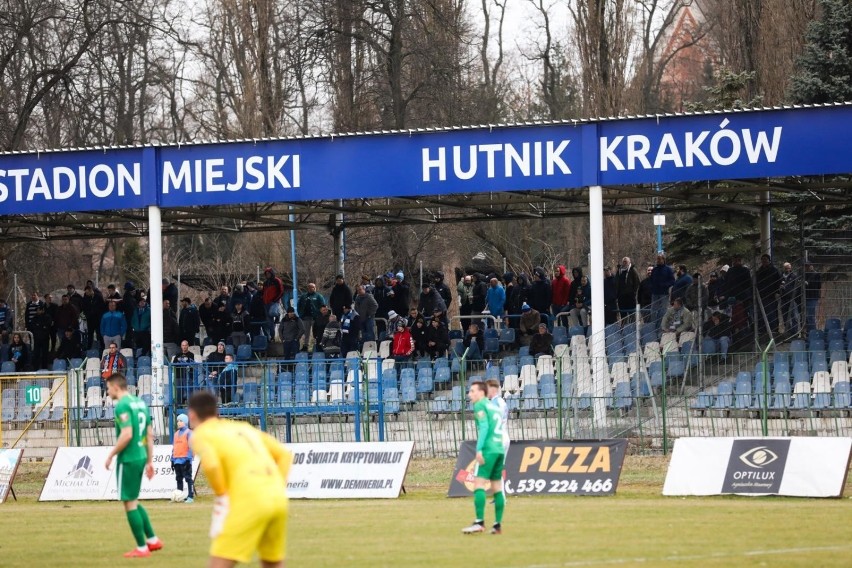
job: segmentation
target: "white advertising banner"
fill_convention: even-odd
[[[116,472],[116,460],[114,459],[109,471],[104,465],[111,448],[104,446],[98,447],[62,447],[57,450],[40,496],[39,501],[114,500],[118,499]],[[150,480],[143,476],[140,499],[170,499],[176,487],[176,481],[171,464],[172,445],[155,445],[153,460],[156,475]],[[196,456],[193,461],[193,479],[197,475],[200,459]]]
[[[676,440],[662,495],[668,496],[737,494],[754,496],[773,495],[808,497],[841,497],[852,455],[852,438],[802,437],[770,438],[681,438]]]
[[[362,443],[318,443],[288,444],[288,448],[294,453],[294,462],[288,478],[288,496],[295,499],[386,498],[397,498],[400,494],[414,446],[414,442],[366,442]]]
[[[23,449],[0,449],[0,503],[5,502],[11,489],[15,476],[23,454]]]

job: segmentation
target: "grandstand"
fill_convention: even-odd
[[[414,440],[417,455],[454,456],[461,441],[475,437],[465,395],[471,381],[499,378],[512,415],[511,436],[518,439],[628,437],[636,451],[657,453],[671,447],[671,441],[679,436],[769,435],[849,435],[852,430],[852,400],[849,377],[852,372],[852,318],[826,317],[822,328],[809,331],[807,338],[773,346],[765,352],[720,353],[715,340],[684,333],[677,339],[656,329],[652,322],[605,327],[606,360],[595,360],[590,354],[591,338],[582,327],[553,326],[554,354],[531,356],[527,348],[504,340],[506,329],[492,329],[490,334],[499,344],[477,361],[468,357],[455,330],[448,356],[400,363],[389,357],[390,341],[366,342],[362,349],[333,360],[320,353],[299,352],[294,360],[283,361],[247,344],[225,350],[236,357],[226,381],[211,379],[211,371],[222,371],[224,364],[202,361],[215,347],[191,347],[198,363],[169,365],[158,389],[149,357],[124,349],[130,389],[152,405],[159,435],[167,436],[190,391],[200,388],[229,391],[221,410],[224,415],[254,423],[288,441]],[[55,362],[51,370],[20,374],[5,361],[0,379],[4,446],[20,437],[30,457],[48,457],[57,445],[102,445],[114,442],[112,405],[100,379],[100,352],[90,351],[85,359]],[[42,389],[42,405],[26,405],[25,391],[34,385]],[[604,404],[606,415],[604,427],[594,419],[594,404]],[[606,390],[596,393],[594,375],[603,373]]]

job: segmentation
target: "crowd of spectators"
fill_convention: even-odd
[[[191,362],[189,347],[199,344],[206,332],[205,343],[218,346],[211,357],[224,363],[223,345],[244,345],[260,334],[283,344],[283,358],[293,359],[297,351],[323,351],[331,358],[362,348],[364,341],[390,340],[392,357],[403,360],[445,355],[450,346],[449,311],[454,304],[458,307],[464,347],[484,352],[484,329],[496,322],[515,328],[518,345],[527,345],[534,354],[553,352],[552,325],[588,327],[593,316],[590,277],[582,268],[559,266],[551,278],[543,267],[533,268],[531,275],[466,273],[451,288],[441,271],[427,277],[417,295],[402,272],[388,272],[375,278],[363,276],[353,290],[339,274],[326,298],[313,282],[288,306],[283,306],[284,284],[271,267],[265,269],[262,281],[221,287],[217,294],[207,295],[198,307],[189,296],[179,299],[178,287],[167,279],[162,280],[163,344],[174,346],[173,362]],[[697,332],[700,323],[704,336],[728,339],[734,348],[747,344],[753,332],[783,332],[791,338],[814,327],[822,283],[821,276],[810,263],[800,274],[787,262],[779,270],[765,254],[754,274],[739,255],[704,278],[681,263],[672,267],[663,254],[657,255],[655,264],[640,271],[627,256],[614,270],[607,266],[603,272],[603,318],[606,325],[635,323],[635,313],[664,332]],[[31,345],[13,330],[13,310],[0,298],[0,327],[5,360],[14,362],[17,371],[47,367],[54,356],[72,360],[91,349],[134,347],[140,355],[149,354],[151,333],[151,308],[147,292],[126,281],[121,292],[112,283],[102,292],[90,279],[81,293],[70,283],[56,305],[51,294],[33,293],[24,310],[25,329],[33,335]]]

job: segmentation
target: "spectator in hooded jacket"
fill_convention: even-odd
[[[283,356],[284,360],[289,361],[294,360],[297,352],[299,351],[299,341],[304,334],[304,328],[293,307],[288,306],[284,317],[279,325],[279,336],[283,344]]]
[[[417,313],[424,316],[431,316],[433,312],[437,309],[442,313],[446,312],[447,307],[436,288],[431,283],[427,281],[423,285],[418,304]]]
[[[299,297],[297,305],[297,312],[305,327],[305,332],[303,350],[312,350],[314,341],[316,338],[312,332],[314,322],[320,315],[322,307],[327,306],[324,297],[317,292],[316,284],[312,282],[307,284],[307,291]]]
[[[529,305],[543,316],[541,321],[547,322],[546,314],[548,314],[550,309],[552,295],[551,292],[551,286],[544,269],[540,267],[536,267],[533,273],[534,279],[529,292],[528,301]]]
[[[506,295],[505,290],[496,277],[490,280],[490,286],[486,295],[486,302],[489,313],[496,318],[497,322],[502,321],[502,318],[505,312],[505,307]],[[489,320],[483,320],[487,322]]]
[[[560,265],[551,283],[551,310],[554,317],[563,312],[567,312],[570,304],[570,299],[571,281],[566,274],[566,269],[564,265]],[[565,325],[566,318],[563,316],[560,325]]]
[[[427,343],[427,325],[423,315],[418,315],[410,329],[411,336],[415,346],[415,350],[414,355],[419,358],[426,356],[428,344]]]
[[[446,307],[444,311],[450,307],[452,302],[452,295],[450,287],[445,282],[444,272],[438,271],[434,275],[434,288],[440,295]]]
[[[473,273],[472,307],[472,314],[477,316],[485,310],[486,306],[486,299],[488,287],[485,276],[481,273]]]
[[[264,304],[266,311],[266,325],[265,330],[270,339],[274,338],[275,329],[281,314],[281,300],[284,295],[284,286],[282,280],[275,273],[273,267],[266,267],[264,271],[264,279],[262,292]],[[248,309],[249,305],[245,303],[244,307]]]
[[[403,363],[409,360],[414,352],[415,347],[413,339],[404,319],[397,321],[391,349],[392,356],[398,364]]]
[[[134,344],[137,349],[141,349],[143,355],[150,355],[151,339],[151,310],[144,295],[141,294],[135,309],[132,315],[131,326],[134,331]]]
[[[426,350],[429,355],[433,359],[444,355],[449,347],[450,343],[447,327],[441,322],[439,318],[432,318],[428,326],[426,333]]]
[[[329,301],[329,305],[332,312],[339,320],[342,316],[344,306],[351,306],[353,299],[352,291],[345,282],[344,278],[342,274],[338,274],[335,280],[335,284],[330,292]]]

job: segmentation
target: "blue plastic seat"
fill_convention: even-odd
[[[733,386],[727,382],[723,382],[718,385],[714,405],[713,403],[713,408],[726,410],[732,407],[733,403]]]
[[[387,369],[382,372],[382,379],[383,389],[387,390],[391,388],[397,389],[398,385],[397,382],[398,378],[396,369],[395,368],[391,369]],[[342,382],[342,372],[340,375],[340,379]]]
[[[692,409],[699,410],[707,410],[711,408],[712,399],[712,395],[704,391],[699,391],[691,406]]]
[[[750,382],[742,382],[738,381],[735,386],[734,399],[734,407],[737,409],[745,409],[750,408],[752,396],[752,386]]]
[[[259,334],[252,338],[251,345],[250,345],[252,353],[265,354],[268,348],[268,339],[265,335]]]
[[[259,387],[258,383],[254,382],[246,382],[243,386],[243,404],[250,406],[254,406],[259,404]]]
[[[615,384],[613,400],[611,406],[614,409],[622,411],[626,411],[633,407],[633,398],[629,382],[620,382]]]
[[[785,410],[790,406],[791,400],[791,385],[787,382],[776,382],[774,392],[774,396],[771,402],[770,408],[774,410]]]
[[[835,383],[833,390],[834,394],[833,403],[833,408],[840,410],[845,410],[852,407],[852,395],[850,395],[850,383],[845,381]]]
[[[434,392],[434,385],[431,367],[420,369],[417,376],[416,389],[416,393],[421,394]]]
[[[531,384],[529,385],[525,385],[522,392],[521,401],[521,410],[528,410],[532,411],[541,409],[536,385]]]
[[[248,361],[252,359],[252,349],[251,345],[247,344],[242,344],[237,347],[235,361]]]
[[[553,339],[553,345],[565,345],[569,344],[569,338],[568,329],[563,326],[554,326],[552,333]]]

